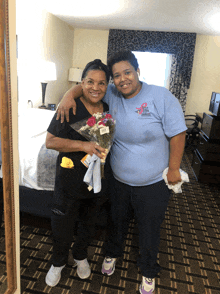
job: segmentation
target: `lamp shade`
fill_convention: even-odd
[[[56,72],[56,68],[55,63],[47,61],[41,60],[40,65],[40,76],[41,82],[46,82],[53,81],[57,80]]]
[[[78,68],[70,68],[69,71],[69,79],[67,80],[74,82],[80,82],[81,80],[81,78],[83,70]]]

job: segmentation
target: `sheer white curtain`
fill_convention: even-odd
[[[137,58],[140,70],[140,80],[146,82],[147,84],[151,84],[166,87],[168,90],[170,82],[169,81],[171,69],[171,64],[172,56],[171,54],[161,53],[148,52],[132,51],[136,57]]]

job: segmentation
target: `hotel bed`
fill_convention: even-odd
[[[20,211],[43,217],[50,217],[51,213],[51,202],[53,193],[55,178],[55,166],[58,153],[57,151],[46,149],[45,144],[47,129],[51,120],[55,113],[55,111],[35,108],[30,108],[25,110],[19,111],[18,120],[18,125],[19,173],[19,187]]]

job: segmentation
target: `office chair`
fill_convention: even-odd
[[[200,131],[200,130],[199,126],[198,128],[199,122],[197,119],[196,115],[185,115],[185,122],[187,127],[186,134],[186,139],[185,148],[191,147],[194,150],[196,148],[197,144],[197,139],[199,135]]]

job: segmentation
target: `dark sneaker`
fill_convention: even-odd
[[[155,289],[155,279],[148,278],[144,277],[142,277],[142,283],[140,285],[139,290],[141,294],[153,294]]]
[[[107,274],[109,276],[113,274],[115,270],[116,258],[106,257],[105,258],[102,265],[102,274]]]

